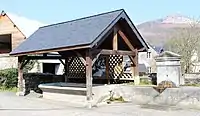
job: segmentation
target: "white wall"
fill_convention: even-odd
[[[140,64],[144,64],[147,68],[148,70],[148,67],[151,67],[151,72],[149,73],[156,73],[157,72],[156,67],[156,63],[155,58],[158,54],[154,49],[150,47],[148,51],[149,53],[150,51],[150,58],[147,58],[147,52],[139,52],[138,55],[138,63]]]
[[[56,75],[62,75],[64,70],[64,67],[62,63],[58,60],[38,60],[38,63],[35,63],[35,64],[32,70],[28,71],[30,72],[34,73],[32,72],[37,72],[42,73],[43,71],[43,63],[54,63],[59,64],[55,66],[55,71]],[[64,60],[63,61],[64,63]]]

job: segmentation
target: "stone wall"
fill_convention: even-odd
[[[189,74],[185,74],[183,75],[185,79],[185,84],[200,84],[200,73],[191,73]]]
[[[175,106],[181,107],[186,108],[184,107],[195,108],[200,109],[200,88],[198,87],[187,87],[173,88],[169,88],[165,89],[162,93],[157,92],[152,86],[137,86],[121,84],[113,84],[111,85],[94,86],[92,90],[93,92],[93,99],[91,102],[93,107],[94,106],[100,106],[103,104],[107,104],[107,101],[110,97],[112,93],[115,98],[122,96],[122,97],[126,102],[130,102],[137,105],[143,105],[141,106],[152,105],[156,105],[160,106],[160,105],[168,107]],[[78,107],[79,106],[86,106],[88,103],[86,99],[86,96],[56,93],[44,92],[43,94],[44,98],[53,100],[64,101],[71,103],[76,103]],[[76,91],[77,88],[71,88],[75,91]],[[61,89],[65,89],[64,87]]]
[[[93,87],[94,96],[93,101],[94,99],[94,104],[98,104],[97,105],[108,99],[108,97],[111,91],[113,92],[115,97],[123,96],[121,97],[123,97],[125,101],[131,102],[138,105],[142,105],[153,104],[169,106],[176,106],[185,107],[196,108],[200,109],[200,88],[198,87],[187,87],[173,88],[169,88],[165,89],[162,93],[158,93],[153,87],[137,86],[127,85],[107,85],[109,86]]]
[[[18,58],[16,57],[11,57],[7,54],[0,54],[0,70],[8,68],[17,68],[17,66]]]
[[[48,83],[60,82],[64,82],[64,78],[63,75],[56,75],[41,73],[26,73],[28,74],[24,74],[25,85],[25,89],[26,93],[29,93],[31,89],[32,90],[33,90],[38,93],[42,93],[42,92],[39,88],[39,86],[38,88],[39,84]]]

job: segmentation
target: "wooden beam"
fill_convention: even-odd
[[[64,63],[62,59],[59,59],[59,60],[65,67],[65,61]]]
[[[130,49],[132,51],[134,51],[135,50],[131,43],[126,36],[121,30],[118,30],[119,35],[121,36],[124,41]]]
[[[129,56],[130,59],[133,64],[133,66],[136,66],[136,64],[135,60],[133,56]]]
[[[92,54],[93,59],[92,62],[92,67],[101,54],[99,52],[98,54],[93,56]],[[95,56],[95,57],[94,58],[94,56]]]
[[[139,48],[138,52],[141,52],[145,50],[147,48],[144,47],[140,49]]]
[[[130,51],[118,50],[113,50],[99,49],[94,49],[96,50],[92,50],[92,54],[97,54],[98,53],[104,55],[124,55],[135,56],[136,53],[134,49],[134,51]]]
[[[81,46],[77,46],[75,47],[73,46],[74,47],[60,48],[51,49],[41,50],[27,52],[17,53],[9,54],[12,56],[20,56],[25,55],[36,54],[40,54],[52,52],[57,52],[64,51],[75,50],[79,49],[90,48],[90,45],[85,45]]]
[[[48,59],[65,59],[65,57],[59,56],[26,56],[26,59],[36,60],[43,59],[43,60]]]
[[[117,33],[118,29],[115,25],[114,30],[114,31],[113,35],[114,33],[113,38],[113,50],[118,50],[118,34]]]
[[[21,61],[23,62],[20,68],[22,68],[22,69],[27,65],[25,64],[29,63],[30,59],[25,60]]]
[[[86,61],[80,53],[76,51],[74,51],[75,53],[79,58],[84,65],[86,65]]]
[[[86,91],[87,95],[87,100],[89,104],[88,104],[91,109],[92,92],[92,55],[90,50],[86,50],[86,89],[87,93]]]

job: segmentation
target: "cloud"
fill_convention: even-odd
[[[20,30],[26,37],[27,38],[32,34],[40,27],[45,25],[47,25],[38,21],[26,18],[27,17],[20,16],[16,14],[10,13],[6,13],[13,22]]]

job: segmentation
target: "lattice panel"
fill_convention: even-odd
[[[122,64],[123,60],[123,56],[117,55],[110,55],[109,58],[109,74],[110,78],[117,79],[115,78],[121,77],[123,70]]]
[[[70,57],[68,61],[68,68],[67,77],[70,78],[85,78],[86,72],[86,67],[84,65],[78,57]]]
[[[130,73],[124,72],[124,68],[122,64],[123,60],[123,57],[119,55],[110,55],[109,58],[109,78],[114,79],[120,78],[120,80],[132,80],[133,78],[131,71]],[[96,73],[101,70],[101,71],[103,70],[104,72],[106,69],[106,57],[104,56],[100,56],[97,60],[93,66],[93,74]],[[102,78],[106,79],[106,77],[105,77],[106,75],[103,75],[103,73],[99,73],[100,75],[98,76],[102,76]],[[104,73],[105,74],[105,72]]]
[[[122,79],[127,80],[131,80],[133,78],[132,73],[123,73],[123,74],[120,78],[120,80],[124,80]]]

